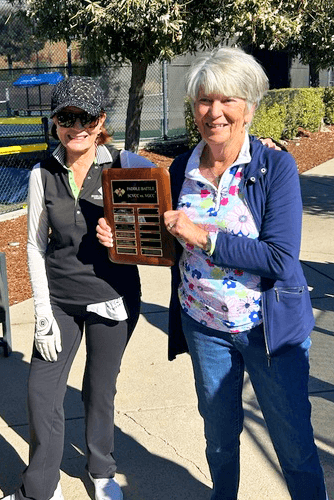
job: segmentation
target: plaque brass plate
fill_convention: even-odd
[[[157,167],[146,168],[111,168],[103,171],[102,181],[105,217],[112,230],[114,245],[109,251],[109,257],[111,261],[126,264],[140,264],[170,266],[174,263],[175,255],[174,238],[166,229],[163,217],[164,212],[172,208],[169,172],[165,169]]]

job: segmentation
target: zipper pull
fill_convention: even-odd
[[[277,302],[279,302],[279,292],[276,288],[275,290],[276,298]]]
[[[269,369],[271,366],[271,358],[270,354],[267,353],[266,355],[267,359],[267,365]]]

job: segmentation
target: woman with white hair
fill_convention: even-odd
[[[194,115],[202,140],[193,150],[176,158],[170,169],[174,210],[165,213],[165,224],[177,240],[178,258],[172,269],[172,293],[170,311],[170,359],[189,349],[193,365],[200,412],[204,420],[208,460],[213,482],[212,500],[237,500],[239,477],[239,438],[243,425],[242,390],[245,368],[248,373],[262,411],[292,499],[297,500],[323,500],[327,498],[323,474],[314,440],[310,417],[311,409],[308,394],[310,332],[315,324],[306,281],[299,260],[302,208],[298,172],[294,160],[288,153],[268,148],[246,132],[255,110],[268,87],[268,80],[263,70],[253,57],[238,49],[222,48],[196,61],[188,76],[187,93],[194,107]]]

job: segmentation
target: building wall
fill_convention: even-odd
[[[296,88],[309,87],[309,65],[304,65],[300,62],[298,58],[295,59],[293,59],[291,67],[291,87]],[[334,84],[330,71],[326,70],[322,70],[320,73],[320,86],[328,86]]]

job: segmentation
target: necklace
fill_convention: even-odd
[[[218,187],[221,179],[222,178],[222,174],[221,174],[217,176],[212,180],[211,181],[212,183]],[[208,180],[210,180],[209,178]]]
[[[218,187],[223,174],[223,172],[217,175],[216,174],[213,170],[213,167],[203,166],[205,165],[199,165],[199,170],[202,176],[204,177],[212,183],[217,187]]]
[[[218,175],[215,179],[214,182],[215,184],[216,182],[217,186],[218,186],[222,177],[223,174]]]
[[[218,187],[222,176],[226,168],[224,168],[222,164],[220,165],[212,165],[208,156],[207,148],[204,148],[200,161],[199,170],[202,176],[204,177],[217,187]]]

